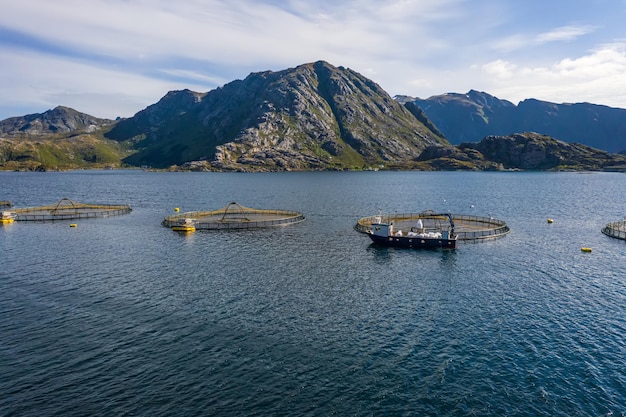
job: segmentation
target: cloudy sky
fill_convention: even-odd
[[[320,60],[350,68],[380,84],[389,94],[425,97],[451,92],[464,93],[473,88],[516,103],[530,97],[553,102],[588,102],[626,109],[626,0],[288,0],[0,0],[0,119],[45,111],[62,104],[101,118],[128,117],[154,103],[171,90],[188,89],[205,92],[257,71],[277,71]]]

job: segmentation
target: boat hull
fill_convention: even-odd
[[[457,239],[428,238],[420,237],[388,236],[378,236],[368,232],[368,235],[374,243],[385,246],[418,249],[433,249],[438,248],[453,249],[457,249]]]

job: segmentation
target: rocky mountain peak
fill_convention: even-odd
[[[74,132],[91,132],[100,127],[112,124],[113,120],[99,118],[80,112],[68,107],[62,106],[58,106],[53,109],[40,113],[31,114],[23,116],[10,118],[0,121],[0,134],[8,137],[19,136],[34,137],[53,134],[60,134]]]
[[[197,160],[206,161],[207,169],[245,169],[287,170],[343,168],[408,160],[417,156],[427,145],[447,142],[427,127],[402,105],[390,97],[379,85],[356,72],[342,67],[336,67],[323,60],[280,71],[267,71],[252,73],[243,80],[236,80],[205,94],[186,92],[170,92],[158,102],[117,125],[108,136],[117,140],[136,139],[143,150],[128,159],[131,163],[158,166],[167,166]],[[187,97],[181,102],[173,103],[182,97]]]

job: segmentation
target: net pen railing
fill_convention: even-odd
[[[99,218],[126,214],[132,211],[130,205],[116,205],[94,204],[79,203],[68,199],[61,199],[58,203],[42,206],[35,207],[19,208],[10,210],[14,215],[16,221],[48,221]]]
[[[613,222],[606,224],[602,231],[607,236],[623,240],[626,240],[626,220],[623,221]]]
[[[460,240],[469,241],[495,238],[503,236],[510,232],[510,228],[504,221],[490,217],[477,216],[473,215],[454,215],[453,220],[460,223],[460,228],[465,223],[469,224],[473,227],[482,226],[482,228],[478,230],[466,230],[460,229],[457,233]]]
[[[265,209],[258,209],[246,208],[235,211],[227,211],[224,209],[209,211],[192,211],[168,216],[162,221],[163,226],[169,227],[173,227],[180,224],[183,219],[191,219],[196,230],[218,230],[241,229],[253,229],[285,225],[296,223],[304,220],[305,216],[301,213],[289,210]]]

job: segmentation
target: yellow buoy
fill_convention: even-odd
[[[77,227],[77,224],[76,223],[72,223],[68,226],[73,227]]]
[[[588,247],[582,247],[581,250],[583,252],[592,252],[592,249]]]
[[[174,209],[175,212],[179,212],[181,210],[177,207],[175,208]]]
[[[549,224],[553,223],[553,219],[552,218],[548,218],[547,221],[547,223],[551,223]]]

